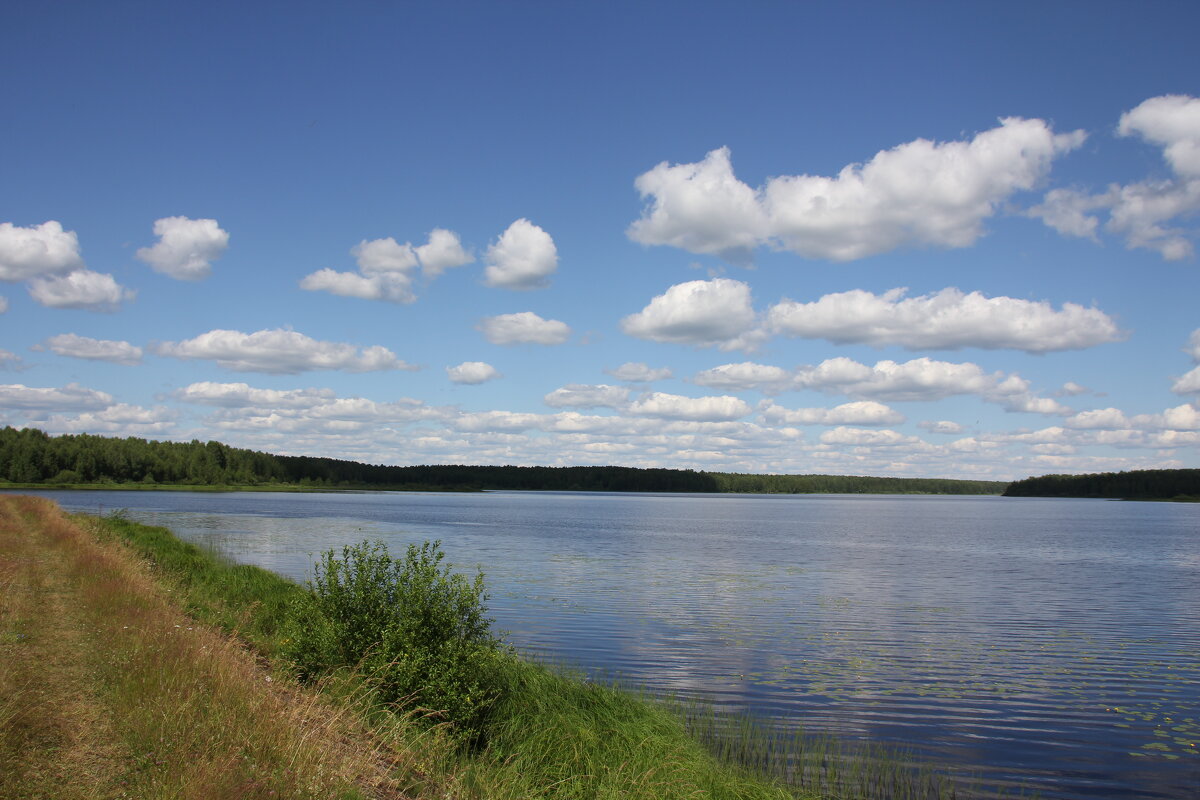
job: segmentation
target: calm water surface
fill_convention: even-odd
[[[674,694],[710,699],[728,710],[750,710],[783,725],[909,747],[932,761],[997,786],[1025,785],[1047,798],[1200,798],[1200,505],[975,497],[675,495],[555,493],[420,494],[406,493],[329,494],[46,492],[68,508],[92,512],[128,508],[131,518],[169,527],[186,538],[213,544],[234,557],[301,579],[309,577],[314,552],[380,537],[396,552],[409,542],[438,538],[456,567],[485,569],[496,624],[524,651]]]

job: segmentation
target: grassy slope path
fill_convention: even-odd
[[[273,680],[236,640],[197,623],[181,612],[168,593],[122,545],[101,539],[45,499],[0,495],[0,797],[45,798],[401,798],[389,775],[404,759],[315,696]]]

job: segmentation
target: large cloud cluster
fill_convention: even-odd
[[[735,177],[728,148],[713,149],[701,162],[673,165],[663,162],[637,178],[634,185],[649,204],[627,232],[633,240],[650,245],[671,245],[696,253],[713,253],[737,262],[747,262],[755,246],[769,245],[811,258],[849,261],[907,246],[966,247],[983,235],[983,222],[1016,192],[1032,189],[1045,177],[1054,158],[1081,145],[1084,133],[1055,134],[1043,120],[1006,118],[995,128],[979,133],[971,140],[940,143],[919,139],[876,154],[868,163],[846,165],[836,177],[800,175],[774,177],[755,189]]]
[[[641,311],[623,318],[620,326],[625,334],[649,340],[728,350],[754,350],[772,335],[825,339],[840,344],[898,345],[910,349],[957,349],[967,347],[1020,350],[1037,353],[1086,348],[1122,339],[1125,335],[1112,318],[1100,310],[1068,302],[1057,310],[1048,302],[962,292],[952,287],[927,295],[906,298],[907,289],[897,288],[879,295],[861,289],[829,294],[809,303],[783,299],[761,315],[753,309],[749,284],[728,278],[691,281],[671,286]]]
[[[768,326],[772,331],[798,337],[826,339],[839,344],[858,343],[880,346],[899,345],[909,349],[1008,348],[1037,353],[1086,348],[1120,339],[1123,335],[1111,317],[1097,309],[1066,302],[1060,311],[1045,303],[1007,297],[988,297],[978,292],[965,293],[953,287],[919,297],[906,297],[906,289],[900,288],[878,295],[860,289],[826,295],[809,304],[784,299],[768,311]]]

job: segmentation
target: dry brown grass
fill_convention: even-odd
[[[235,639],[198,624],[182,613],[142,563],[116,542],[102,541],[49,502],[35,498],[0,496],[0,797],[57,798],[403,798],[405,786],[430,786],[425,769],[439,751],[436,742],[414,741],[415,729],[400,723],[369,727],[350,702],[338,704],[271,674]]]

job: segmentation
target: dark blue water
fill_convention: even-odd
[[[1048,798],[1194,798],[1200,790],[1200,505],[990,497],[784,496],[542,493],[429,494],[261,494],[46,492],[68,508],[92,512],[128,508],[131,517],[172,528],[185,537],[213,544],[233,556],[301,579],[309,575],[314,553],[369,538],[384,538],[395,552],[409,542],[438,538],[456,567],[485,570],[496,622],[522,650],[646,686],[768,716],[780,725],[909,747],[930,760],[997,786],[1023,785]]]

